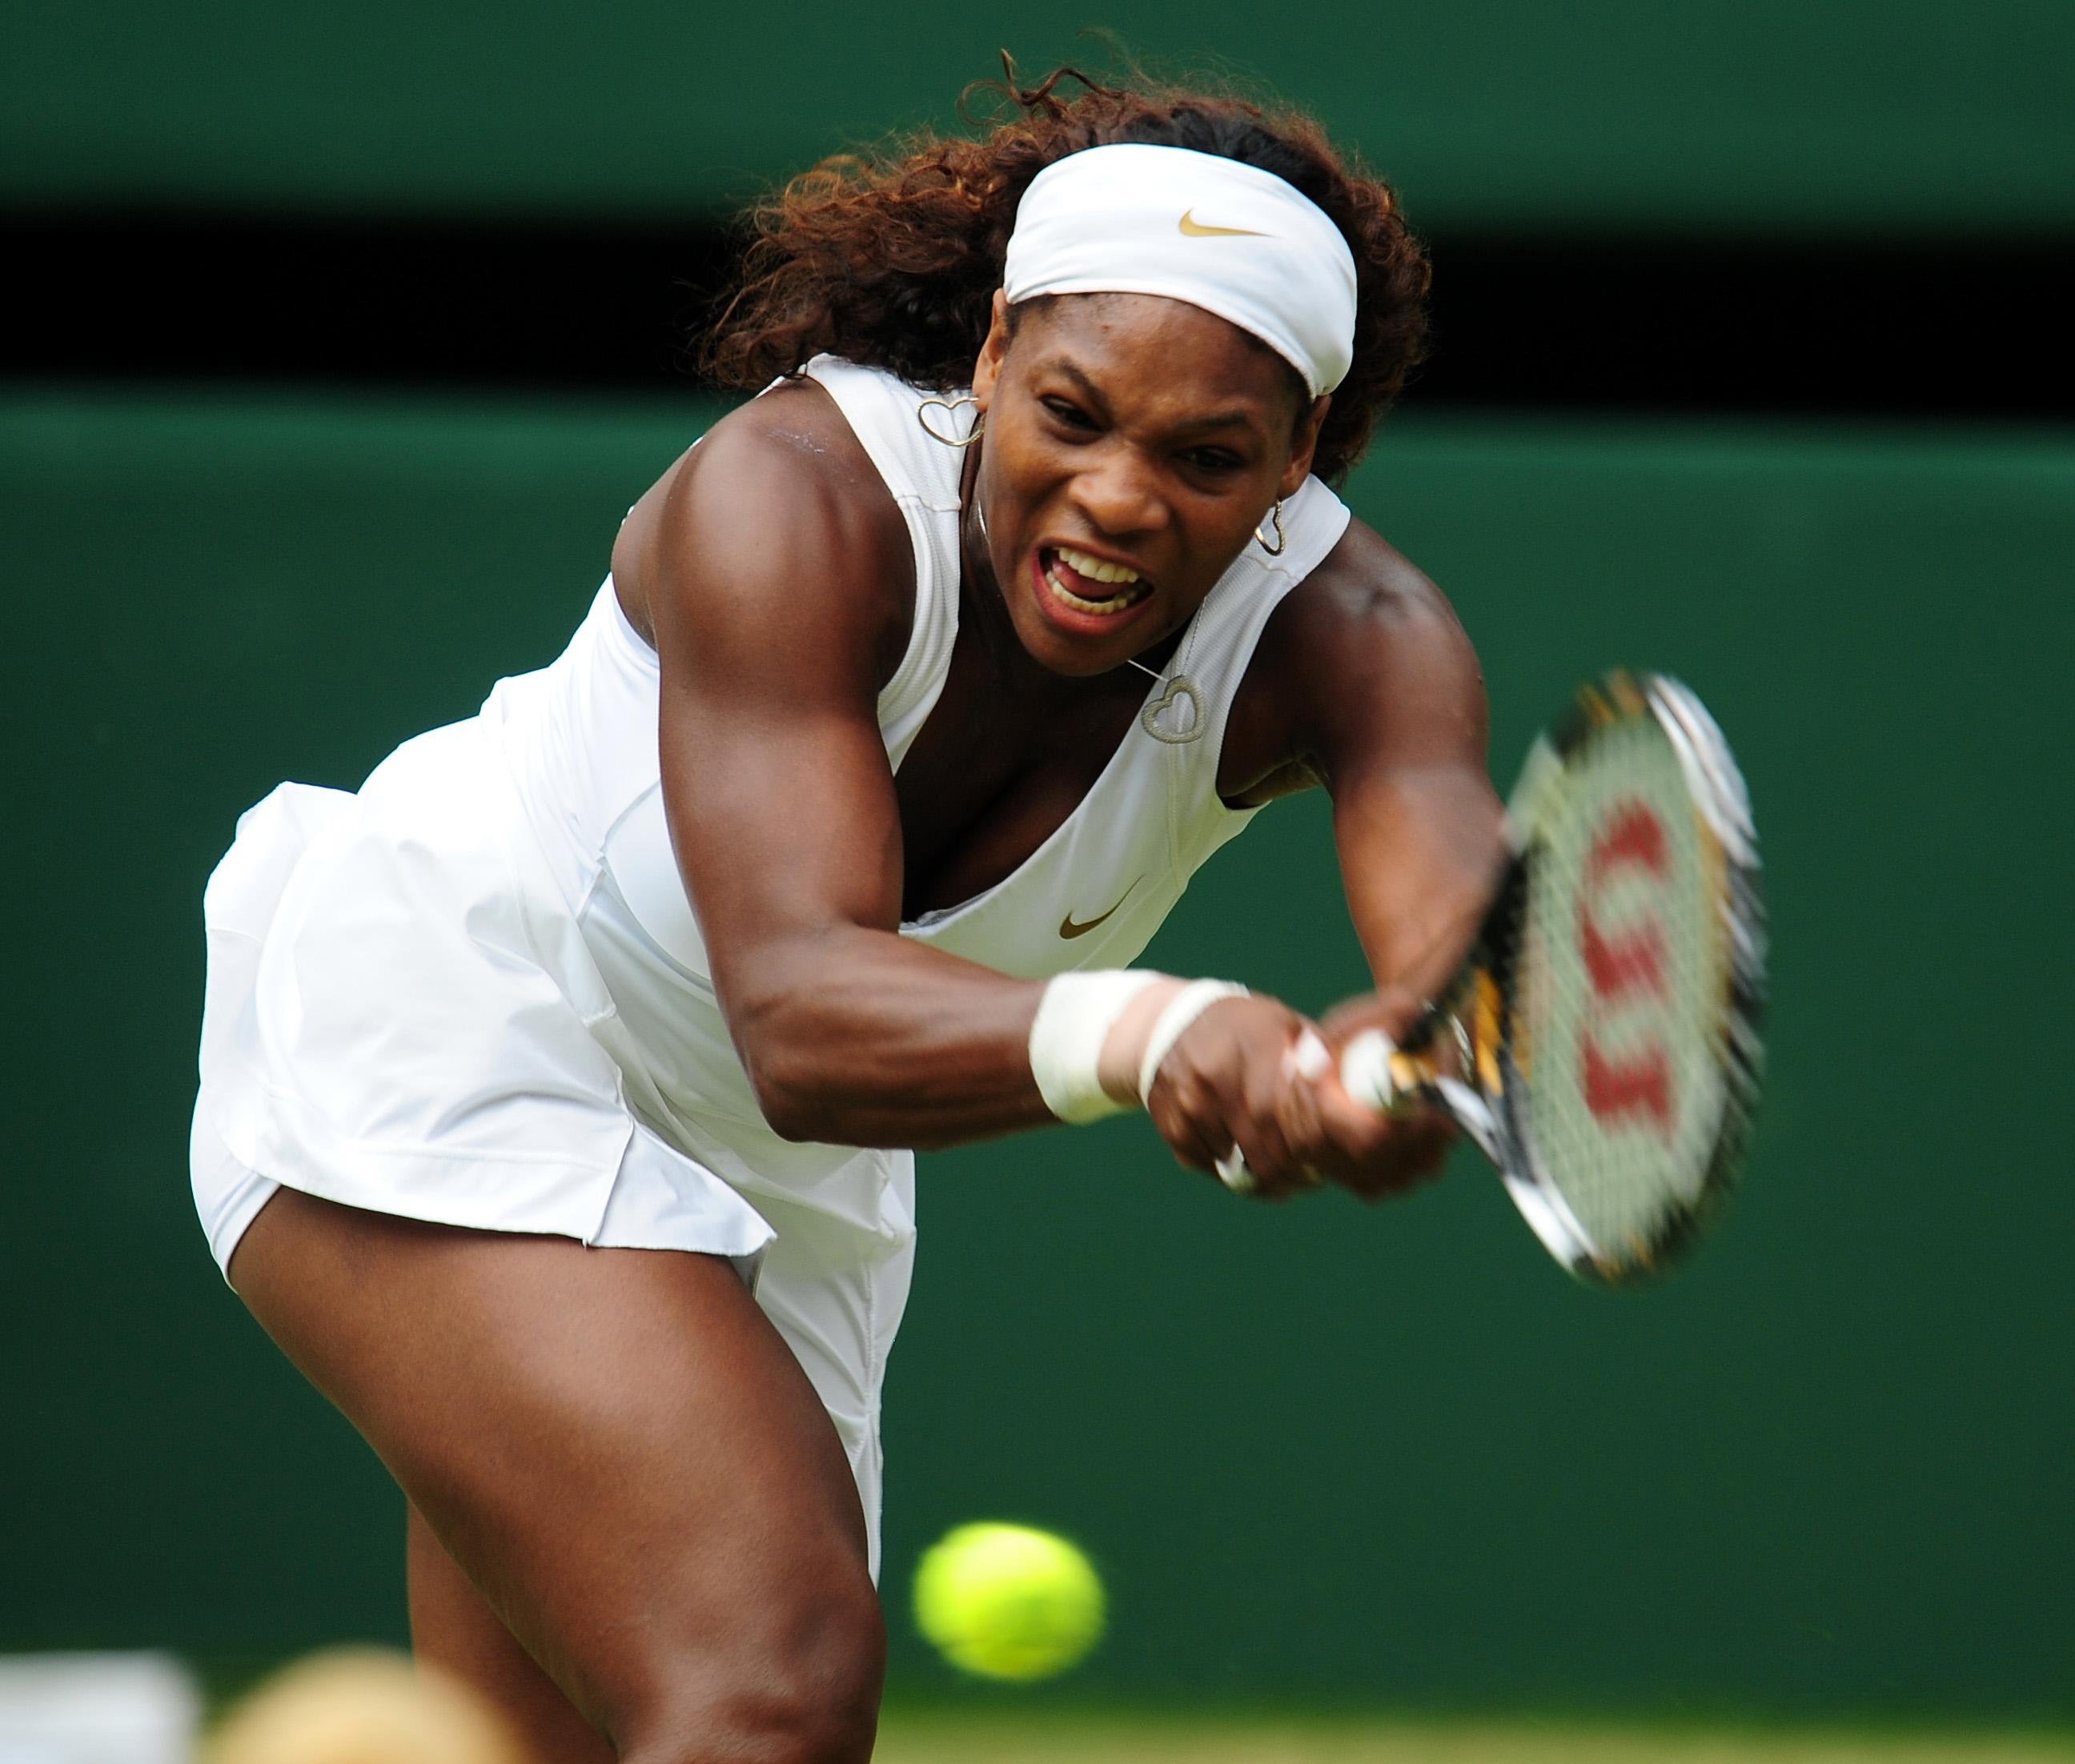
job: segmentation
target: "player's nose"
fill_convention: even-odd
[[[1105,458],[1090,462],[1075,480],[1074,500],[1094,530],[1112,540],[1137,537],[1162,529],[1171,516],[1154,474],[1129,449],[1104,449]]]

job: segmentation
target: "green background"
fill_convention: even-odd
[[[1427,229],[1752,226],[1813,234],[2065,230],[2075,209],[2075,9],[2057,0],[1383,0],[1265,8],[1255,0],[1116,0],[1082,12],[1054,4],[836,6],[829,0],[765,0],[754,6],[578,0],[70,0],[65,5],[0,5],[0,199],[37,204],[171,200],[376,209],[704,212],[831,151],[897,126],[947,121],[961,86],[996,74],[1004,45],[1034,74],[1058,60],[1101,59],[1079,27],[1099,23],[1160,64],[1222,61],[1296,95],[1398,181],[1415,223]]]
[[[1062,1526],[1087,1543],[1111,1579],[1114,1634],[1070,1692],[1122,1697],[2053,1712],[2075,1703],[2067,1356],[2072,1207],[2061,1094],[2069,838],[2064,723],[2075,439],[1955,431],[1440,420],[1396,421],[1348,495],[1454,595],[1487,666],[1500,779],[1576,679],[1617,659],[1681,673],[1709,699],[1746,764],[1776,919],[1773,1075],[1749,1184],[1721,1234],[1675,1282],[1633,1296],[1576,1287],[1549,1264],[1473,1158],[1416,1199],[1369,1213],[1333,1195],[1280,1211],[1246,1207],[1171,1166],[1141,1121],[925,1159],[917,1294],[890,1377],[888,1544],[899,1687],[951,1691],[897,1610],[916,1554],[952,1522],[999,1513]],[[698,403],[546,407],[21,390],[0,398],[0,524],[10,908],[0,925],[12,1012],[0,1411],[9,1418],[0,1553],[0,1646],[170,1643],[207,1654],[276,1653],[338,1635],[400,1633],[400,1507],[372,1459],[276,1356],[217,1278],[189,1208],[183,1162],[201,979],[200,888],[240,810],[283,776],[350,786],[400,737],[474,710],[494,677],[551,658],[601,577],[618,514],[714,413]],[[1151,954],[1174,971],[1230,972],[1314,1008],[1358,983],[1319,802],[1278,805],[1206,872]]]
[[[1750,774],[1775,917],[1771,1075],[1749,1184],[1718,1238],[1672,1283],[1638,1295],[1587,1291],[1548,1264],[1481,1166],[1373,1214],[1333,1195],[1279,1211],[1249,1207],[1174,1169],[1137,1120],[924,1160],[918,1286],[889,1381],[888,1553],[899,1690],[957,1695],[898,1610],[915,1556],[951,1522],[1005,1515],[1065,1528],[1097,1555],[1115,1601],[1111,1638],[1055,1695],[1139,1701],[2059,1716],[2075,1714],[2075,1407],[2066,1014],[2052,987],[2072,960],[2065,677],[2075,644],[2075,430],[1440,418],[1414,391],[1348,495],[1455,597],[1488,669],[1499,781],[1576,681],[1618,660],[1680,673],[1714,706]],[[0,1190],[0,1648],[164,1645],[222,1659],[402,1630],[400,1501],[368,1453],[275,1354],[214,1274],[184,1174],[201,971],[199,892],[241,810],[284,776],[350,787],[400,738],[473,710],[493,679],[556,654],[598,583],[619,514],[718,411],[696,400],[485,402],[57,386],[0,387],[0,723],[6,746],[8,1152]],[[0,0],[0,210],[706,218],[826,151],[951,115],[955,91],[1012,48],[1026,72],[1104,56],[1055,6],[922,8],[315,0]],[[1267,10],[1236,0],[1114,0],[1091,18],[1162,66],[1224,60],[1297,97],[1398,183],[1416,226],[1443,236],[1926,241],[1938,249],[2075,237],[2075,9],[2061,1],[1477,0]],[[1150,956],[1324,1005],[1358,983],[1320,801],[1278,805],[1204,873]],[[1967,345],[1929,314],[1900,378],[1967,375]],[[161,324],[157,262],[138,258],[135,322]]]

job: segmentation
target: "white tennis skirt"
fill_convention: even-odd
[[[807,1371],[845,1444],[863,1497],[876,1573],[880,1473],[878,1418],[884,1364],[906,1297],[913,1236],[862,1236],[767,1194],[757,1202],[633,1116],[621,1070],[606,1046],[613,1008],[523,829],[523,814],[492,731],[474,718],[407,742],[355,793],[286,783],[246,813],[204,894],[208,964],[191,1159],[195,1201],[213,1253],[226,1278],[239,1237],[280,1185],[366,1209],[467,1228],[562,1235],[599,1247],[675,1249],[713,1254],[733,1262]]]

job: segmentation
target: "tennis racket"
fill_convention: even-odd
[[[1343,1050],[1341,1082],[1354,1099],[1390,1111],[1423,1101],[1443,1109],[1495,1165],[1518,1207],[1551,1254],[1580,1278],[1612,1285],[1661,1271],[1703,1232],[1737,1177],[1760,1085],[1766,942],[1755,839],[1746,787],[1726,743],[1697,697],[1664,676],[1616,672],[1579,691],[1565,715],[1534,745],[1506,810],[1506,859],[1473,947],[1452,979],[1396,1046],[1378,1030],[1361,1033]]]

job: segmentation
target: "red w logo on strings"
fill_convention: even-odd
[[[1670,863],[1663,822],[1647,805],[1634,798],[1617,804],[1605,819],[1588,855],[1577,906],[1577,945],[1592,995],[1594,1019],[1634,1003],[1666,997],[1667,952],[1663,926],[1654,914],[1608,932],[1599,916],[1606,888],[1626,872],[1638,871],[1662,881]],[[1605,1053],[1590,1021],[1580,1042],[1580,1085],[1588,1112],[1605,1127],[1639,1116],[1668,1138],[1673,1122],[1669,1056],[1662,1038],[1655,1036],[1636,1050],[1616,1056]]]

